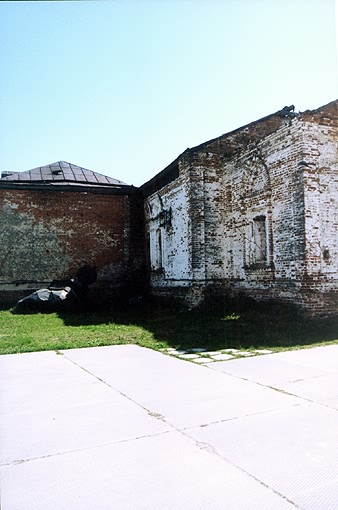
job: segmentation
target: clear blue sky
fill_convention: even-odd
[[[61,159],[139,186],[159,172],[188,147],[192,147],[271,113],[286,105],[295,104],[297,112],[316,108],[338,98],[336,21],[334,0],[99,0],[91,1],[0,2],[0,170],[23,171]]]

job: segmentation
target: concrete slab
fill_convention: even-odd
[[[58,356],[52,352],[25,354],[17,356],[2,357],[1,388],[0,404],[1,408],[0,435],[1,440],[0,463],[19,462],[33,458],[50,455],[81,448],[162,432],[169,429],[167,425],[149,415],[139,406],[135,405],[116,391],[68,361],[62,356]],[[29,363],[32,370],[29,375]]]
[[[207,365],[214,370],[238,377],[281,390],[310,401],[319,403],[338,410],[338,345],[333,345],[295,351],[291,351],[256,357],[248,364],[247,360],[241,359],[236,360],[231,363],[218,363]]]
[[[337,364],[338,348],[323,348],[210,363],[206,366],[131,345],[53,352],[0,356],[0,378],[1,510],[230,510],[336,510],[338,465]]]
[[[156,414],[162,415],[167,422],[178,428],[186,428],[211,422],[235,418],[245,415],[299,404],[298,398],[288,397],[281,393],[214,371],[199,365],[132,345],[113,348],[98,348],[63,351],[65,357],[96,376],[117,390]]]
[[[299,396],[312,402],[319,403],[332,408],[338,410],[338,375],[331,374],[322,376],[278,385],[279,388],[291,394]]]
[[[197,440],[205,442],[215,448],[216,453],[247,472],[290,500],[303,509],[315,510],[321,508],[327,510],[337,508],[338,487],[337,485],[338,469],[337,412],[311,404],[305,404],[301,406],[270,412],[263,415],[247,416],[234,421],[191,429],[188,433]],[[327,494],[322,488],[327,488]]]
[[[222,459],[204,449],[205,445],[201,445],[177,432],[172,432],[163,435],[124,442],[51,457],[8,467],[2,469],[3,510],[176,510],[271,510],[294,510],[294,506],[283,498]]]
[[[337,373],[338,371],[338,345],[331,345],[329,346],[322,346],[314,348],[283,352],[276,355],[279,359],[290,363],[313,368],[321,369],[328,372]]]
[[[240,359],[234,360],[230,363],[226,362],[219,362],[210,366],[213,370],[254,382],[269,386],[278,386],[283,383],[289,383],[305,379],[309,379],[322,376],[327,375],[327,371],[318,367],[288,361],[287,359],[281,358],[279,354],[273,354],[271,355],[257,356],[249,360],[247,359]]]

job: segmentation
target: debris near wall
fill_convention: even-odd
[[[87,307],[87,296],[88,286],[94,283],[97,278],[97,274],[96,267],[85,265],[78,270],[75,278],[70,279],[69,284],[60,288],[55,287],[52,285],[48,288],[40,289],[25,297],[19,300],[13,310],[13,313],[43,313],[65,311],[72,311],[85,310]]]

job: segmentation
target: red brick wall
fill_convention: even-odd
[[[140,267],[140,258],[135,258],[131,252],[136,250],[135,244],[141,244],[133,234],[132,217],[141,217],[135,210],[138,206],[133,196],[82,192],[20,190],[14,189],[0,189],[0,243],[1,247],[0,260],[0,292],[35,288],[46,285],[52,281],[66,279],[75,275],[78,268],[85,263],[98,267],[98,280],[96,286],[117,288],[124,284],[128,275]]]

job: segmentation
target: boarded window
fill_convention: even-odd
[[[150,234],[150,254],[151,270],[157,270],[162,269],[163,265],[163,242],[162,229],[158,228],[153,230]]]
[[[258,216],[253,219],[253,253],[254,263],[263,262],[267,261],[267,253],[266,230],[266,216]]]
[[[156,269],[158,269],[162,268],[163,264],[162,245],[162,233],[160,227],[156,232],[156,258],[155,265]]]

